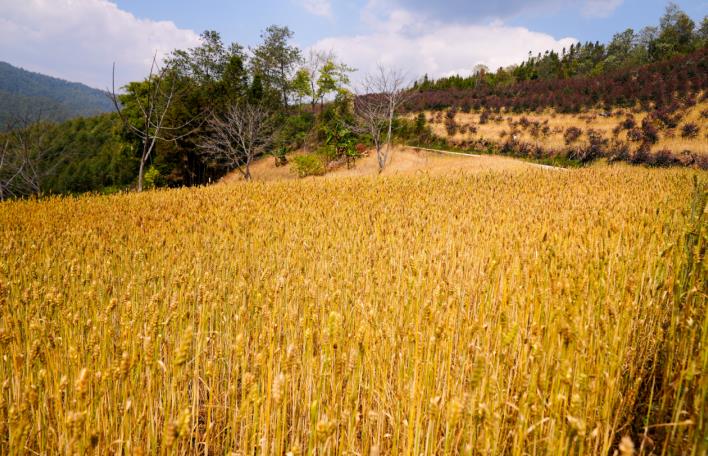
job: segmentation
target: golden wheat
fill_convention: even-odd
[[[708,319],[700,310],[674,318],[676,301],[688,299],[679,292],[691,219],[692,176],[706,177],[692,170],[652,170],[619,166],[572,171],[350,179],[245,184],[108,196],[19,201],[0,204],[0,347],[0,453],[296,454],[588,454],[702,451],[700,432],[706,429],[706,384]],[[659,368],[686,387],[675,396],[648,397]],[[691,306],[705,305],[705,290],[693,287]],[[660,406],[676,417],[657,416]],[[686,388],[700,392],[687,397]]]

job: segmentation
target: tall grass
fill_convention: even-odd
[[[705,175],[695,171],[609,167],[571,171],[438,177],[370,178],[243,184],[112,196],[19,201],[0,205],[0,448],[2,453],[269,454],[602,454],[641,451],[659,454],[705,454],[707,342],[705,270]]]

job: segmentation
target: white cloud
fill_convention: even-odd
[[[392,12],[386,21],[368,17],[372,32],[364,35],[333,37],[320,40],[311,47],[323,50],[333,50],[341,60],[358,69],[352,79],[356,82],[365,74],[376,70],[378,63],[405,70],[410,79],[416,79],[427,73],[431,78],[455,74],[469,75],[476,64],[482,64],[494,70],[501,66],[519,63],[527,58],[529,50],[535,54],[547,50],[560,50],[576,42],[574,38],[556,39],[544,33],[534,32],[522,27],[511,27],[497,21],[487,24],[458,25],[432,21],[402,10]]]
[[[302,6],[310,13],[314,15],[325,17],[332,17],[332,6],[330,0],[301,0]]]
[[[606,17],[622,4],[624,0],[502,0],[490,1],[468,0],[447,0],[443,1],[427,0],[367,0],[365,8],[368,15],[381,15],[393,9],[404,9],[417,12],[448,23],[478,23],[494,19],[503,19],[517,16],[527,13],[538,15],[552,12],[556,13],[565,9],[578,10],[584,15],[590,17]]]
[[[173,22],[139,19],[106,0],[0,0],[0,56],[10,63],[31,70],[73,81],[78,81],[102,89],[111,85],[111,64],[116,63],[118,84],[144,78],[147,74],[153,55],[163,56],[176,48],[194,47],[199,44],[199,36],[191,30],[179,29]]]
[[[609,16],[617,8],[623,3],[623,0],[586,0],[583,5],[582,12],[585,16],[600,18]]]

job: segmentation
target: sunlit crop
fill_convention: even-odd
[[[345,179],[240,184],[109,196],[17,201],[0,205],[0,453],[257,454],[609,454],[613,453],[706,454],[708,430],[708,321],[706,317],[704,175],[696,171],[607,167],[567,171]]]

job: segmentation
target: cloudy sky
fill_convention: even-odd
[[[484,64],[493,69],[523,60],[529,52],[563,48],[578,40],[608,41],[614,32],[656,24],[666,5],[664,0],[281,0],[0,0],[0,60],[28,69],[101,88],[111,85],[111,64],[116,61],[120,83],[145,77],[153,53],[163,55],[173,49],[197,46],[199,32],[209,29],[219,31],[227,42],[236,41],[246,46],[257,45],[261,31],[271,24],[287,25],[295,31],[297,44],[306,49],[312,47],[334,51],[340,58],[363,74],[381,63],[402,68],[413,78],[426,73],[435,76],[468,72],[477,64]],[[707,0],[680,0],[675,2],[698,22],[708,11]]]

